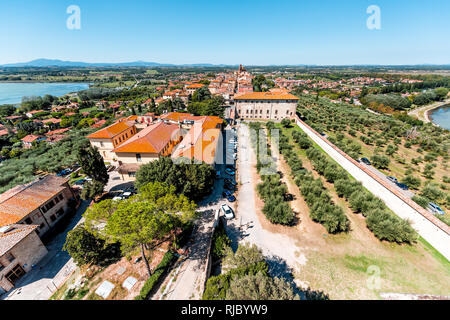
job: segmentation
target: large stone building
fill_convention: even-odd
[[[24,185],[19,185],[0,195],[0,227],[16,224],[38,225],[35,231],[40,237],[51,229],[70,209],[71,203],[75,203],[76,197],[69,185],[67,179],[51,175],[47,175],[32,182]]]
[[[299,99],[295,96],[289,93],[283,92],[253,92],[244,94],[234,97],[235,107],[235,113],[234,117],[237,118],[253,120],[267,120],[280,121],[285,118],[289,118],[295,115],[297,104]]]
[[[13,224],[8,226],[0,227],[0,294],[10,290],[15,286],[15,284],[25,273],[30,271],[48,252],[46,248],[39,237],[36,233],[37,225],[31,225]]]
[[[137,171],[141,165],[157,160],[162,156],[169,156],[171,153],[173,148],[181,141],[182,137],[180,125],[167,123],[161,121],[153,124],[139,132],[131,138],[113,150],[112,151],[120,165],[118,170],[121,175],[123,180],[133,179]]]
[[[113,161],[115,158],[115,154],[111,151],[129,139],[137,133],[137,129],[132,121],[123,120],[115,123],[105,128],[91,134],[87,137],[90,141],[91,145],[98,148],[99,151],[104,160],[109,161]]]

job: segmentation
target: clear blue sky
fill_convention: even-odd
[[[347,0],[343,1],[283,0],[195,0],[191,1],[117,0],[0,0],[0,64],[27,61],[40,58],[93,62],[122,62],[139,60],[166,63],[213,63],[257,65],[282,64],[420,64],[425,63],[450,64],[450,0]],[[381,30],[370,30],[366,27],[367,7],[373,4],[381,7]],[[67,7],[74,4],[81,8],[81,30],[70,30],[66,29]]]

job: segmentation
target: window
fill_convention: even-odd
[[[54,200],[56,204],[60,202],[58,195],[57,198],[56,196]]]
[[[5,257],[10,263],[14,261],[15,259],[14,255],[11,253],[7,253]]]
[[[64,213],[64,211],[61,207],[56,213],[57,216],[59,217],[63,215]]]
[[[46,206],[44,206],[40,208],[43,213],[46,213],[48,210],[44,207]]]
[[[63,200],[64,196],[63,198],[63,194],[60,194],[59,197],[60,200]]]
[[[136,161],[138,162],[142,162],[141,154],[136,154]]]
[[[32,224],[32,219],[31,218],[27,218],[26,220],[25,218],[25,223],[28,224]]]
[[[50,216],[50,220],[53,222],[56,221],[56,217],[54,214]]]
[[[278,110],[275,110],[275,115],[279,114],[278,113]]]
[[[128,176],[131,177],[135,177],[136,176],[136,172],[128,172]]]
[[[100,142],[100,146],[103,147],[104,147],[104,143],[102,142]]]
[[[4,267],[2,263],[0,261],[0,271],[4,269]]]
[[[269,110],[267,110],[267,114],[269,114]]]
[[[39,227],[39,229],[43,229],[45,226],[44,222],[43,224],[42,222]]]

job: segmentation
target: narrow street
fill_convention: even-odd
[[[190,240],[186,247],[190,249],[187,257],[180,264],[173,267],[171,272],[152,299],[157,300],[200,300],[202,296],[203,283],[205,280],[205,276],[207,258],[213,227],[215,213],[223,203],[227,202],[234,211],[235,209],[234,205],[225,200],[222,195],[224,182],[223,178],[228,176],[224,173],[225,168],[225,164],[218,164],[216,169],[220,171],[221,175],[220,179],[216,179],[213,189],[213,193],[199,204],[199,208],[200,216],[196,222],[196,225]],[[225,160],[229,154],[227,151],[229,138],[231,133],[229,127],[225,132],[223,147],[223,159]]]

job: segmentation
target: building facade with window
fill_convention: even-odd
[[[14,288],[15,284],[19,279],[33,268],[48,252],[35,230],[39,227],[35,225],[28,225],[14,224],[8,226],[0,227],[0,294],[8,291]]]
[[[289,118],[295,115],[297,104],[299,99],[295,96],[289,93],[281,92],[253,92],[244,94],[234,97],[235,107],[235,118],[238,118],[252,120],[264,120],[281,121],[282,119]]]
[[[63,178],[52,175],[47,175],[28,184],[18,186],[0,195],[0,227],[16,224],[36,225],[37,227],[35,231],[39,236],[43,235],[53,227],[70,209],[70,201],[76,202],[76,196],[68,184],[68,180]]]
[[[97,147],[102,157],[106,161],[115,161],[115,154],[111,151],[135,135],[138,131],[134,123],[130,121],[123,120],[115,123],[105,128],[93,133],[87,137],[93,147]]]
[[[160,121],[149,126],[138,133],[124,143],[112,150],[116,158],[120,165],[118,169],[121,175],[123,180],[130,180],[134,179],[136,173],[141,165],[157,160],[162,156],[169,156],[174,148],[182,139],[182,130],[179,125]]]

